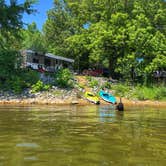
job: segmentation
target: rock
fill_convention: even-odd
[[[70,102],[72,103],[70,104],[79,104],[78,100],[74,100]]]

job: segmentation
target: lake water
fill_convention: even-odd
[[[143,109],[139,108],[128,108],[123,112],[114,111],[110,106],[93,106],[76,106],[56,107],[50,106],[14,107],[10,106],[0,107],[0,166],[109,166],[113,165],[118,166],[166,166],[166,109],[146,108]]]

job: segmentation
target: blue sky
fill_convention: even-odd
[[[30,15],[24,14],[23,18],[23,22],[26,23],[31,24],[29,23],[36,22],[37,26],[39,30],[42,30],[42,26],[46,20],[47,18],[47,11],[53,7],[53,0],[38,0],[38,2],[34,5],[34,9],[38,10],[36,11],[38,12]],[[23,0],[18,0],[18,3],[22,3],[25,1]],[[11,0],[7,0],[8,3]]]

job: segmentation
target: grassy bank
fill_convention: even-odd
[[[116,84],[113,84],[111,87],[111,89],[113,89],[115,93],[115,95],[120,96],[133,100],[142,100],[140,101],[149,100],[153,100],[166,101],[166,87],[164,85],[156,86],[158,85],[148,86],[139,85],[139,84],[134,86],[120,83]]]
[[[91,90],[95,92],[97,95],[98,91],[102,88],[105,88],[110,91],[111,91],[113,95],[118,96],[131,100],[137,100],[144,101],[149,100],[156,101],[154,100],[161,101],[166,101],[166,88],[164,85],[164,84],[149,86],[142,85],[138,84],[134,85],[128,83],[115,81],[114,83],[108,81],[108,79],[104,77],[98,77],[82,76],[78,76],[77,79],[79,80],[78,83],[80,87],[86,90],[91,91]]]

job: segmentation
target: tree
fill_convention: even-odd
[[[46,44],[44,36],[37,28],[36,23],[33,22],[32,24],[28,25],[28,26],[27,30],[23,29],[25,30],[22,30],[22,49],[30,49],[34,51],[42,52],[46,52],[47,48],[46,49]]]
[[[166,38],[165,23],[166,25],[166,2],[162,0],[89,0],[76,1],[72,0],[56,0],[54,9],[50,10],[48,15],[48,19],[45,25],[45,33],[47,40],[50,45],[51,49],[55,48],[54,51],[60,54],[74,57],[76,59],[81,59],[80,67],[83,68],[89,64],[101,64],[109,67],[112,75],[121,74],[122,77],[126,79],[132,79],[134,74],[143,78],[147,75],[151,75],[156,70],[161,67],[165,68],[166,63],[160,60],[165,60],[166,52],[165,44]],[[138,61],[142,58],[142,62]],[[85,64],[81,62],[86,61]],[[86,23],[88,26],[85,28]]]
[[[54,8],[48,11],[48,19],[45,24],[44,27],[44,32],[46,40],[48,45],[47,45],[49,50],[54,53],[57,54],[65,56],[66,54],[66,48],[65,39],[66,39],[72,35],[74,35],[76,31],[76,24],[74,24],[74,21],[68,10],[68,8],[66,5],[65,1],[61,0],[55,0],[54,3]]]
[[[20,72],[18,72],[20,68],[20,64],[19,64],[21,56],[20,55],[17,49],[20,48],[19,46],[21,38],[20,34],[21,28],[22,30],[23,24],[22,17],[24,12],[30,14],[35,11],[32,8],[32,6],[35,1],[33,0],[25,0],[25,2],[21,4],[17,4],[17,0],[10,0],[10,4],[8,5],[5,0],[0,0],[0,71],[1,69],[0,76],[0,85],[5,85],[5,86],[10,84],[15,85],[12,81],[16,82],[21,83],[19,78],[16,76],[20,74]],[[15,75],[17,78],[19,79],[15,79]]]
[[[10,0],[10,4],[8,6],[5,1],[6,0],[0,0],[0,9],[1,13],[0,16],[0,24],[1,30],[0,28],[0,33],[4,34],[10,32],[14,33],[14,34],[18,32],[18,30],[22,28],[23,24],[22,17],[24,12],[30,14],[36,10],[32,9],[32,4],[36,1],[34,0],[26,0],[23,4],[19,4],[18,5],[17,0]]]

